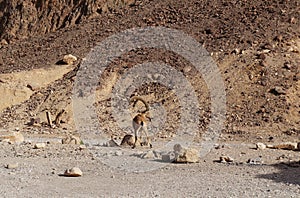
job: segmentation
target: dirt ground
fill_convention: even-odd
[[[300,151],[272,149],[256,150],[255,143],[275,144],[288,141],[300,143],[300,4],[297,0],[285,1],[235,1],[231,0],[195,1],[154,1],[116,1],[116,4],[88,4],[70,5],[58,21],[56,12],[64,6],[62,2],[46,14],[48,4],[38,5],[28,1],[18,12],[23,14],[9,14],[9,6],[18,6],[18,0],[4,6],[4,1],[0,1],[0,16],[6,16],[0,22],[2,28],[0,48],[0,90],[4,90],[2,94],[0,118],[0,135],[10,134],[17,128],[25,137],[25,142],[19,145],[11,145],[0,141],[0,166],[1,183],[0,196],[5,197],[188,197],[298,197],[300,193]],[[225,85],[226,99],[226,111],[224,127],[216,143],[208,154],[200,157],[200,162],[195,164],[175,164],[129,156],[133,153],[148,152],[147,148],[130,150],[115,148],[105,148],[81,132],[86,149],[79,149],[79,145],[60,144],[56,141],[70,134],[77,133],[73,112],[72,93],[76,76],[89,52],[107,38],[129,28],[143,27],[160,26],[179,30],[195,39],[207,50],[218,67]],[[173,52],[161,49],[142,48],[129,51],[116,58],[101,75],[97,89],[95,106],[103,137],[108,141],[112,135],[119,141],[126,133],[132,132],[131,127],[125,130],[117,124],[113,112],[111,93],[115,85],[121,77],[137,65],[147,62],[161,62],[169,65],[181,73],[191,83],[198,101],[200,114],[196,142],[203,142],[202,136],[208,128],[212,113],[210,93],[203,77],[187,59]],[[153,150],[158,150],[161,143],[171,141],[178,137],[176,130],[181,124],[181,105],[173,91],[158,83],[148,83],[136,88],[132,93],[146,99],[152,110],[153,120],[149,125],[150,131],[156,131],[153,135]],[[59,176],[64,170],[74,166],[79,167],[83,172],[83,177],[73,178]],[[66,69],[58,62],[67,54],[73,54],[79,59]],[[158,167],[149,171],[132,171],[131,160],[146,167]],[[46,112],[50,112],[53,118],[59,118],[54,129],[48,126]],[[222,163],[216,162],[223,154],[234,158],[233,163]],[[51,142],[42,149],[33,149],[34,142]],[[39,24],[30,29],[35,13],[42,19]],[[141,106],[130,108],[126,119],[135,114]],[[37,77],[40,71],[50,74],[39,81]],[[167,118],[161,118],[154,113],[162,109]],[[6,169],[5,165],[18,163],[17,169]],[[258,159],[258,164],[247,163],[249,159]],[[110,152],[124,153],[110,156]],[[46,30],[39,28],[44,22]],[[23,21],[26,26],[13,21]],[[38,120],[34,125],[29,123],[33,120]]]

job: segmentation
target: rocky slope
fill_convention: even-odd
[[[129,28],[151,26],[163,26],[181,30],[198,40],[211,54],[221,71],[226,86],[227,102],[227,118],[224,133],[231,138],[238,138],[277,137],[299,136],[299,60],[300,36],[299,23],[300,19],[299,4],[297,0],[283,2],[271,1],[219,1],[142,1],[110,2],[116,7],[108,10],[110,14],[101,11],[108,2],[91,3],[87,1],[66,2],[62,1],[47,1],[43,4],[38,1],[21,1],[1,2],[2,20],[1,37],[13,42],[3,46],[0,50],[0,73],[7,73],[44,67],[48,67],[56,63],[64,55],[70,53],[80,58],[84,58],[91,49],[108,36]],[[76,70],[62,79],[36,92],[29,100],[21,104],[9,108],[1,113],[1,126],[5,128],[16,126],[23,126],[33,117],[37,117],[46,109],[50,110],[56,116],[63,108],[70,109],[72,87]],[[147,61],[159,61],[166,62],[180,71],[190,64],[175,54],[147,49],[143,51],[136,50],[122,56],[111,65],[112,69],[106,72],[106,82],[113,84],[120,75],[135,64]],[[201,132],[207,127],[210,111],[208,93],[200,75],[194,75],[194,69],[184,74],[196,90],[199,102],[203,107],[200,123]],[[99,112],[99,119],[108,133],[122,133],[115,125],[114,121],[111,117],[110,100],[106,95],[98,101]],[[166,104],[171,104],[172,94],[159,85],[151,85],[148,93],[149,87],[140,88],[136,93],[148,96],[150,105],[162,100],[161,96],[166,97]],[[178,125],[178,105],[174,106],[166,105],[166,109],[174,122],[169,121],[164,130],[171,134]],[[102,86],[102,91],[109,93],[110,86]],[[42,107],[36,105],[47,98]],[[130,4],[125,8],[119,7],[124,4]],[[68,112],[68,117],[72,117],[72,112]],[[49,92],[54,93],[48,99]],[[156,93],[151,96],[150,92]],[[35,25],[31,26],[33,20]]]

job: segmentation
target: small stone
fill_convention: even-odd
[[[118,147],[119,146],[116,142],[116,141],[112,139],[108,141],[105,145],[108,147]]]
[[[115,154],[115,156],[122,156],[123,154],[123,152],[121,151],[116,151]]]
[[[265,60],[267,57],[268,56],[264,53],[262,53],[258,55],[258,58],[262,60]]]
[[[228,156],[221,156],[220,158],[220,162],[223,163],[230,163],[234,161],[234,159],[232,157]]]
[[[77,57],[76,57],[71,54],[67,54],[69,55],[65,55],[63,58],[62,62],[68,65],[72,65],[76,60],[77,62]]]
[[[250,159],[248,159],[247,163],[253,165],[259,165],[263,164],[262,158],[258,157],[260,158]]]
[[[187,72],[191,71],[192,67],[190,66],[185,66],[183,69],[184,74],[185,73],[189,73]]]
[[[3,38],[0,42],[0,46],[3,45],[1,46],[8,45],[8,42],[4,39]]]
[[[283,40],[283,36],[281,35],[277,35],[279,36],[276,36],[274,40],[280,42]]]
[[[72,177],[77,177],[82,176],[83,173],[82,172],[78,167],[73,167],[73,168],[65,170],[65,171],[63,175],[63,176]]]
[[[151,150],[147,152],[142,154],[141,158],[144,159],[154,159],[155,157],[155,156],[152,150]]]
[[[173,146],[173,150],[176,152],[181,152],[183,148],[180,144],[176,144]]]
[[[79,136],[73,135],[68,135],[68,136],[62,139],[62,144],[82,144],[82,142]]]
[[[257,143],[256,144],[256,149],[258,149],[262,150],[267,148],[267,146],[263,143],[259,143],[261,142]]]
[[[39,149],[47,147],[46,146],[46,144],[44,143],[37,143],[34,145],[34,149]]]
[[[174,162],[175,160],[175,153],[174,152],[170,152],[166,154],[162,154],[161,157],[162,161],[165,162]]]
[[[87,147],[84,145],[80,145],[78,149],[81,150],[85,150]]]
[[[9,163],[11,164],[7,164],[5,167],[8,169],[14,169],[18,168],[19,164],[18,166],[18,163]]]
[[[277,86],[270,90],[270,93],[273,93],[275,95],[285,95],[286,93],[286,91],[281,87]]]
[[[291,70],[292,69],[292,65],[288,63],[285,63],[284,66],[285,69]]]
[[[153,150],[154,156],[155,158],[160,159],[161,157],[161,153],[159,151]]]
[[[241,53],[241,50],[237,48],[235,48],[232,52],[232,53],[237,54],[237,55]]]

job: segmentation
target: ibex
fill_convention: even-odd
[[[140,101],[144,104],[146,109],[140,113],[136,115],[133,119],[133,123],[134,135],[135,139],[133,147],[134,149],[137,145],[138,141],[138,137],[139,133],[141,130],[145,133],[146,137],[146,144],[148,144],[152,149],[152,143],[151,145],[149,137],[148,135],[147,124],[147,120],[148,118],[150,122],[151,120],[151,118],[149,116],[149,106],[146,102],[145,100],[140,97],[135,96],[131,98],[131,102],[133,102],[133,106],[134,108],[138,101]],[[143,144],[143,142],[140,143]]]

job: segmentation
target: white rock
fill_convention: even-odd
[[[47,147],[46,146],[46,144],[44,143],[37,143],[34,145],[34,149],[39,149]]]
[[[261,142],[257,143],[256,144],[256,149],[258,149],[262,150],[267,148],[267,146],[263,143],[259,143]]]
[[[19,164],[18,166],[18,163],[9,163],[11,164],[7,164],[5,167],[8,169],[14,169],[18,168]]]
[[[76,57],[71,54],[66,55],[64,56],[62,61],[67,64],[70,65],[72,65],[76,60],[77,62],[77,57]]]
[[[259,165],[263,164],[262,158],[256,158],[254,159],[248,159],[247,163],[253,165]]]
[[[82,176],[83,173],[82,172],[78,167],[73,167],[73,168],[65,170],[65,171],[63,175],[69,177],[77,177]]]

